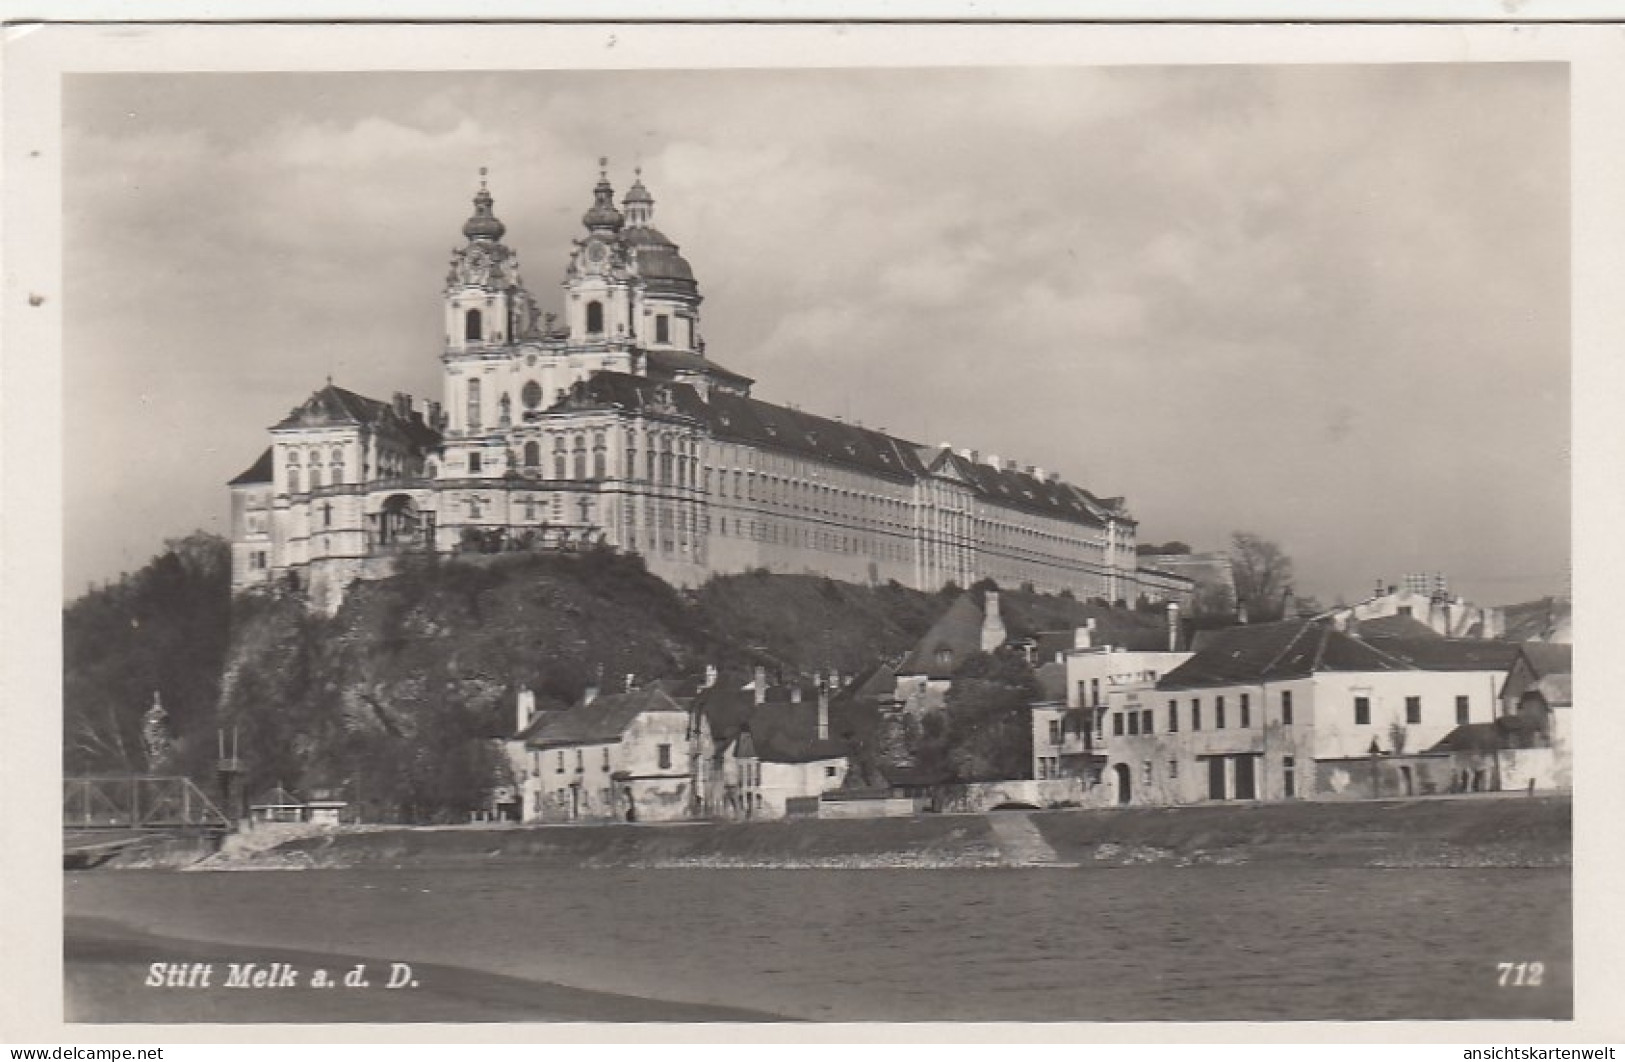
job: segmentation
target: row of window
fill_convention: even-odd
[[[1418,696],[1405,696],[1405,720],[1408,725],[1422,724],[1423,719],[1422,697]],[[1371,702],[1369,696],[1355,696],[1354,701],[1354,721],[1356,725],[1371,725]],[[1466,695],[1456,695],[1454,701],[1456,726],[1468,724],[1470,717],[1470,698]]]
[[[1113,736],[1152,734],[1155,730],[1153,711],[1149,708],[1113,713]],[[1228,729],[1231,720],[1226,695],[1215,696],[1212,708],[1212,729]],[[1243,693],[1237,698],[1235,722],[1238,728],[1247,729],[1252,726],[1253,718],[1251,694]],[[1202,731],[1204,719],[1202,697],[1191,698],[1189,709],[1189,726],[1192,731]],[[1171,698],[1167,703],[1166,729],[1170,733],[1177,733],[1181,728],[1179,701]],[[1292,691],[1282,691],[1280,697],[1280,722],[1284,725],[1292,725],[1294,721]]]
[[[672,745],[660,743],[657,747],[657,760],[659,769],[669,769],[672,765]],[[585,769],[585,750],[580,747],[573,750],[573,768],[575,773],[583,773]],[[562,774],[567,770],[567,750],[561,749],[556,751],[555,764],[555,773]],[[601,762],[600,767],[602,771],[609,771],[611,766],[611,747],[606,745],[601,747]],[[538,770],[540,753],[536,752],[533,764]]]
[[[1149,734],[1154,732],[1153,715],[1151,709],[1113,713],[1113,736]],[[1243,693],[1238,696],[1236,721],[1239,728],[1246,729],[1252,727],[1251,694]],[[1353,702],[1355,725],[1371,725],[1371,699],[1367,696],[1356,696]],[[1423,722],[1422,697],[1408,695],[1405,699],[1405,719],[1407,724],[1415,725]],[[1214,697],[1212,721],[1213,729],[1226,729],[1229,722],[1226,696]],[[1280,691],[1280,723],[1291,726],[1294,721],[1292,691]],[[1200,731],[1203,727],[1203,706],[1201,697],[1191,699],[1189,707],[1189,723],[1191,731]],[[1173,733],[1180,730],[1179,702],[1171,698],[1167,703],[1166,731]],[[1469,722],[1469,696],[1458,694],[1455,698],[1455,717],[1457,726]],[[1091,691],[1091,697],[1097,696],[1099,691]]]

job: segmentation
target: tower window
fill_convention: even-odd
[[[524,465],[528,468],[534,468],[540,464],[540,450],[539,445],[535,440],[525,442],[523,454]]]
[[[657,315],[655,322],[655,338],[657,343],[670,343],[670,318],[666,315]]]
[[[468,382],[467,389],[467,422],[469,430],[478,430],[481,426],[481,385],[479,379],[473,379]],[[478,311],[469,311],[477,314]]]
[[[541,387],[535,380],[527,382],[523,387],[521,393],[522,402],[527,409],[535,410],[540,404],[542,399]]]
[[[604,320],[603,305],[597,301],[592,301],[587,304],[586,311],[586,331],[590,334],[601,334],[604,330]]]
[[[482,317],[480,309],[469,309],[465,315],[465,341],[480,341],[483,337]]]
[[[468,471],[472,474],[476,474],[482,472],[482,455],[478,452],[471,452],[468,456]]]

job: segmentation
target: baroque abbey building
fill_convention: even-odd
[[[1037,469],[945,445],[931,446],[753,398],[751,380],[709,359],[702,336],[698,284],[679,247],[652,225],[654,201],[639,178],[617,206],[608,177],[601,175],[565,268],[563,317],[545,313],[524,286],[483,179],[444,288],[443,401],[373,400],[327,383],[270,430],[270,444],[255,464],[231,482],[234,589],[293,582],[331,611],[353,579],[386,576],[402,553],[567,548],[601,544],[639,553],[652,571],[678,586],[694,586],[713,574],[764,569],[862,582],[893,580],[922,590],[992,578],[1001,584],[1117,601],[1188,599],[1188,579],[1136,567],[1134,521],[1119,498],[1101,498]]]

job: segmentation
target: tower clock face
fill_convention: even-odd
[[[587,258],[590,263],[596,266],[600,266],[606,261],[608,253],[604,244],[600,242],[594,241],[587,246]]]

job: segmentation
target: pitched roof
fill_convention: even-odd
[[[1439,638],[1444,637],[1431,627],[1411,616],[1397,613],[1393,615],[1358,621],[1355,632],[1359,636],[1366,639],[1381,638]]]
[[[719,676],[717,682],[696,696],[693,706],[705,716],[718,750],[737,740],[744,742],[742,755],[754,755],[769,762],[796,763],[846,756],[850,750],[845,742],[835,738],[820,741],[817,737],[817,687],[810,681],[768,687],[763,704],[756,704],[754,691],[736,672]],[[851,698],[833,698],[830,707],[831,734],[841,732],[852,723],[852,714],[860,709]],[[802,691],[800,701],[790,700],[794,687]]]
[[[1163,677],[1158,689],[1182,689],[1303,677],[1318,671],[1400,671],[1413,669],[1411,665],[1359,639],[1333,629],[1330,624],[1311,620],[1297,619],[1264,624],[1238,626],[1206,632],[1195,655]]]
[[[1471,751],[1494,751],[1504,747],[1503,736],[1500,730],[1492,723],[1472,723],[1458,726],[1428,750],[1435,752]]]
[[[649,369],[666,376],[687,372],[720,377],[731,381],[743,383],[755,383],[753,379],[725,368],[701,355],[685,351],[653,349],[644,352]]]
[[[575,706],[567,711],[542,713],[522,735],[528,748],[549,748],[585,744],[602,744],[619,740],[628,725],[638,716],[646,712],[685,712],[684,708],[661,689],[655,687],[598,697],[588,704]]]
[[[263,792],[258,799],[251,802],[251,806],[258,807],[272,807],[303,806],[305,802],[296,795],[280,785]]]
[[[950,678],[965,659],[981,651],[981,635],[984,613],[973,592],[967,591],[958,595],[948,608],[917,643],[913,650],[897,670],[898,675],[925,675],[932,678]]]
[[[1422,670],[1439,671],[1505,671],[1510,669],[1518,654],[1518,645],[1490,640],[1450,638],[1434,636],[1413,638],[1366,638],[1371,645]],[[1365,637],[1365,627],[1361,624],[1360,635]]]
[[[272,427],[272,431],[341,425],[384,427],[402,432],[410,443],[421,450],[431,449],[439,445],[442,436],[415,413],[404,417],[389,403],[366,397],[329,383],[291,411],[289,415]]]
[[[1122,508],[1120,499],[1101,499],[1083,489],[1056,479],[1041,479],[1024,471],[973,461],[947,447],[917,448],[922,462],[933,475],[966,483],[980,496],[997,504],[1093,527],[1102,527],[1108,517],[1130,523],[1134,522]]]
[[[786,763],[801,763],[847,756],[848,750],[845,743],[834,739],[817,739],[818,702],[804,699],[800,703],[770,702],[759,707],[750,715],[748,725],[758,758],[767,762]]]
[[[1543,724],[1538,720],[1523,715],[1503,715],[1492,722],[1467,724],[1456,727],[1426,752],[1476,751],[1480,752],[1507,749],[1527,749],[1543,745],[1542,732]]]
[[[1088,603],[1082,608],[1095,625],[1091,637],[1091,644],[1098,647],[1108,645],[1126,650],[1147,652],[1166,651],[1168,647],[1168,627],[1166,617],[1132,610]]]
[[[233,486],[270,483],[273,479],[273,447],[267,447],[255,462],[236,477],[229,481],[228,486]]]
[[[314,393],[271,430],[339,424],[366,425],[376,423],[394,412],[387,403],[369,398],[329,383]]]
[[[895,695],[897,673],[897,665],[890,662],[883,661],[872,665],[866,670],[859,673],[848,687],[839,696],[849,699],[889,700]]]
[[[1535,642],[1526,642],[1519,645],[1519,650],[1533,673],[1538,677],[1572,673],[1572,645],[1559,643]]]
[[[720,439],[742,442],[757,447],[800,455],[824,463],[854,467],[881,477],[904,480],[924,472],[915,455],[915,446],[881,432],[739,395],[713,392],[709,409],[712,433]]]

